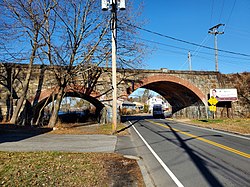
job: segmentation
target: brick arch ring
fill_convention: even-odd
[[[39,93],[39,98],[37,98],[38,102],[38,103],[47,98],[51,96],[53,93],[53,91],[55,95],[57,95],[59,90],[59,87],[53,87],[55,88],[51,88],[41,91],[40,95]],[[84,92],[85,90],[81,87],[76,87],[74,88],[68,87],[65,88],[65,93],[72,93],[77,92],[84,95],[86,94]],[[86,95],[87,96],[97,99],[100,94],[98,92],[94,91],[91,91],[93,92],[89,95]],[[28,99],[31,103],[34,101],[34,97],[32,97]]]
[[[141,81],[140,79],[140,83],[135,83],[134,86],[134,90],[135,90],[148,84],[156,82],[166,81],[175,83],[183,86],[187,88],[197,95],[202,102],[203,102],[205,106],[207,106],[206,97],[199,88],[198,88],[191,83],[181,78],[175,76],[169,75],[153,75],[155,76],[150,76],[142,79]]]
[[[76,93],[82,94],[83,97],[79,96],[79,98],[82,98],[88,101],[94,105],[96,107],[97,111],[97,112],[102,109],[104,105],[98,100],[99,94],[98,92],[94,91],[93,90],[91,94],[85,94],[85,90],[81,87],[79,86],[74,88],[70,87],[66,87],[65,89],[65,93],[69,94]],[[56,96],[59,90],[59,87],[55,87],[53,88],[47,89],[42,91],[37,99],[34,99],[34,97],[27,99],[32,102],[29,103],[31,103],[36,100],[36,103],[33,103],[34,106],[37,107],[48,98],[50,98],[53,93],[53,91]]]

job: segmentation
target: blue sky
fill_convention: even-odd
[[[236,55],[219,51],[218,62],[219,60],[219,71],[222,73],[235,73],[239,72],[250,71],[250,0],[190,0],[192,1],[178,0],[174,1],[168,0],[144,0],[144,9],[141,17],[147,22],[142,28],[167,36],[186,41],[214,48],[214,35],[208,34],[208,29],[220,23],[225,24],[225,26],[218,29],[225,32],[221,35],[217,35],[219,49],[242,54],[244,55]],[[191,54],[192,69],[195,70],[215,71],[215,60],[214,51],[180,42],[141,30],[139,37],[145,41],[148,46],[154,51],[148,55],[144,62],[146,65],[143,69],[154,69],[167,68],[173,70],[188,70],[189,68],[187,57],[190,50]]]

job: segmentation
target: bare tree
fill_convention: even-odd
[[[67,88],[74,89],[74,77],[78,74],[79,70],[86,71],[92,69],[92,67],[96,67],[96,61],[95,56],[97,56],[98,50],[104,37],[107,32],[109,23],[104,19],[97,15],[97,8],[99,4],[94,0],[89,0],[85,1],[81,0],[74,0],[65,1],[58,1],[58,6],[52,11],[56,16],[48,20],[47,25],[47,30],[43,36],[46,43],[44,50],[50,65],[54,67],[53,71],[57,82],[57,94],[54,109],[51,116],[49,126],[53,127],[56,123],[59,109]],[[55,36],[61,41],[51,39]]]
[[[17,33],[17,39],[24,39],[28,42],[24,45],[28,46],[29,44],[30,53],[28,69],[27,71],[25,80],[23,84],[23,88],[19,98],[14,112],[10,122],[16,124],[21,109],[26,98],[27,93],[31,76],[32,67],[36,59],[37,53],[40,47],[44,45],[44,42],[40,34],[42,28],[43,28],[46,21],[49,15],[51,9],[53,9],[56,5],[54,1],[40,0],[32,1],[34,0],[25,1],[27,0],[3,0],[3,5],[5,9],[10,16],[6,16],[6,21],[4,25],[5,27],[13,30],[17,30],[21,33]]]
[[[106,62],[107,57],[109,57],[111,49],[110,25],[111,13],[102,13],[99,0],[69,0],[67,1],[60,1],[59,6],[54,10],[57,17],[57,21],[52,21],[58,30],[48,30],[47,41],[48,47],[47,55],[51,65],[59,65],[60,68],[55,68],[54,71],[58,84],[58,92],[54,109],[49,125],[52,127],[56,125],[57,116],[63,96],[65,93],[65,88],[70,86],[73,90],[75,85],[80,84],[74,82],[74,78],[79,75],[84,78],[81,84],[85,95],[90,95],[96,83],[102,72],[98,67]],[[119,36],[120,40],[118,59],[119,67],[128,67],[140,63],[143,56],[145,47],[134,39],[135,34],[137,34],[134,27],[123,24],[120,28]],[[131,14],[132,10],[132,4],[128,6],[128,12],[120,14],[118,19],[124,22],[134,20],[136,23],[135,18],[136,14]],[[51,39],[52,34],[60,35],[61,42],[54,43]]]
[[[16,109],[10,122],[15,123],[26,96],[31,75],[32,67],[34,63],[39,61],[52,67],[57,84],[55,88],[56,100],[54,104],[54,109],[49,124],[52,128],[55,126],[59,109],[63,98],[69,89],[74,90],[76,86],[81,86],[84,93],[90,95],[96,83],[102,72],[98,67],[106,63],[106,59],[110,56],[111,47],[110,43],[110,13],[101,12],[100,0],[29,0],[4,0],[4,5],[8,11],[12,13],[8,20],[11,20],[10,25],[5,24],[5,27],[14,28],[13,25],[16,25],[22,34],[16,35],[20,36],[12,39],[14,40],[24,38],[29,42],[29,51],[30,57],[27,61],[29,66],[23,86],[23,90],[18,102]],[[128,11],[119,15],[120,27],[118,49],[118,67],[133,67],[140,62],[143,56],[143,45],[139,45],[137,41],[133,38],[136,33],[134,27],[130,27],[124,23],[132,21],[137,15],[130,10],[133,6],[128,6]],[[75,81],[76,76],[80,76],[84,79],[81,84]],[[25,57],[25,55],[20,56]]]

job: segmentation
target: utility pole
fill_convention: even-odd
[[[188,54],[188,58],[189,66],[189,70],[192,71],[191,58],[191,54],[189,50]]]
[[[111,14],[111,26],[112,54],[112,86],[113,90],[112,97],[112,131],[113,135],[116,131],[117,129],[117,83],[116,78],[117,80],[116,73],[116,63],[117,43],[117,37],[116,33],[117,23],[116,24],[117,18],[117,11],[118,7],[120,10],[125,10],[125,0],[110,0],[110,2],[107,1],[109,0],[102,0],[102,10],[105,11],[109,10],[110,8]]]
[[[215,56],[215,70],[218,71],[218,54],[217,39],[217,35],[220,34],[224,34],[224,32],[219,32],[218,29],[220,26],[225,26],[225,24],[218,24],[209,29],[208,33],[211,34],[215,35],[214,36],[214,40]]]

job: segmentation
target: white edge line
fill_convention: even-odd
[[[155,152],[151,147],[142,136],[137,130],[131,122],[129,120],[130,125],[132,125],[132,126],[135,131],[145,144],[147,147],[151,152],[157,160],[168,174],[172,179],[178,187],[184,187],[183,185],[177,178],[173,173],[165,164],[161,159]]]
[[[248,137],[243,136],[231,133],[225,132],[218,130],[206,128],[197,126],[183,122],[184,123],[177,121],[173,121],[176,122],[180,125],[187,126],[187,125],[191,127],[205,130],[219,133],[224,134],[226,135],[235,137],[243,139],[250,140],[250,138]]]

